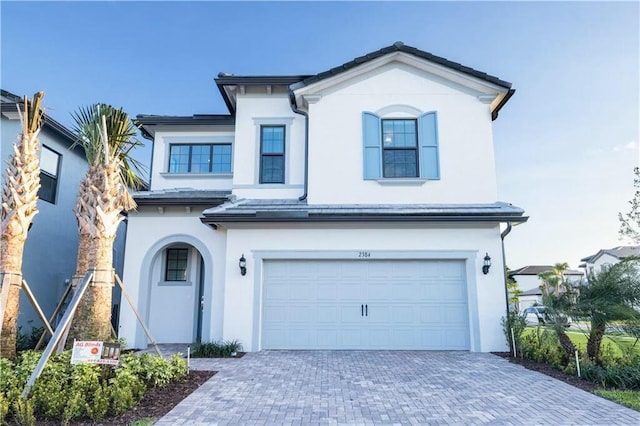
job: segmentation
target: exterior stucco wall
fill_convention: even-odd
[[[359,251],[368,251],[371,255],[368,260],[395,258],[399,259],[464,258],[467,252],[473,253],[467,263],[468,277],[469,308],[472,350],[483,352],[501,350],[506,348],[499,321],[505,313],[505,296],[500,234],[498,227],[477,228],[460,226],[455,228],[439,227],[375,227],[352,229],[349,225],[303,229],[284,227],[276,229],[227,229],[226,271],[225,278],[223,339],[239,339],[246,350],[255,351],[260,349],[260,320],[262,273],[262,259],[277,258],[287,259],[302,256],[309,258],[336,258],[357,260]],[[481,270],[485,251],[492,255],[493,267],[488,275],[483,275]],[[237,263],[241,253],[247,258],[247,275],[241,276]]]
[[[87,163],[82,154],[68,149],[70,143],[44,127],[39,136],[40,143],[61,155],[59,169],[57,193],[55,205],[39,199],[37,206],[39,212],[34,218],[25,246],[23,261],[23,276],[34,294],[44,313],[47,317],[51,315],[66,286],[64,282],[72,277],[76,266],[78,243],[77,223],[73,211],[76,201],[78,186],[87,169]],[[21,128],[19,120],[8,120],[3,117],[1,124],[2,149],[0,157],[4,163],[13,152],[13,147]],[[29,332],[31,327],[39,327],[43,326],[29,300],[23,295],[21,299],[18,324],[23,327],[23,331]],[[3,180],[6,168],[2,167]]]
[[[593,264],[588,266],[594,267],[593,268],[594,273],[595,272],[599,272],[604,265],[612,265],[616,264],[620,262],[620,259],[605,253],[605,254],[601,255]]]
[[[319,100],[311,100],[309,107],[310,125],[309,170],[309,204],[348,204],[413,203],[489,203],[497,200],[497,190],[492,135],[491,115],[487,104],[478,100],[478,94],[467,89],[403,64],[392,63],[319,93]],[[387,109],[395,107],[397,111],[414,109],[423,113],[437,110],[441,180],[428,180],[421,185],[382,185],[379,181],[363,180],[362,112],[366,111],[381,114]],[[395,117],[409,117],[406,113],[396,112],[389,115]]]
[[[300,115],[293,112],[290,106],[288,95],[284,93],[268,95],[247,92],[243,95],[238,94],[237,101],[235,146],[235,158],[233,184],[233,194],[241,198],[273,198],[278,199],[299,197],[303,192],[304,170],[304,118]],[[285,184],[259,184],[260,162],[260,125],[285,125]]]
[[[202,224],[199,218],[200,214],[198,208],[193,208],[193,213],[187,214],[184,207],[166,208],[162,214],[152,207],[141,207],[139,211],[129,215],[129,231],[127,237],[127,256],[125,260],[123,282],[145,322],[149,323],[150,315],[151,285],[158,277],[159,260],[165,248],[175,243],[185,243],[195,248],[202,257],[205,265],[204,288],[204,307],[202,329],[203,340],[220,339],[222,335],[222,321],[224,309],[224,261],[226,236],[224,231],[215,232],[209,227]],[[119,336],[126,338],[128,347],[142,348],[147,346],[147,339],[129,304],[123,299],[121,304]],[[190,312],[177,312],[168,311],[164,314],[168,321],[175,315],[191,315]]]
[[[229,131],[211,132],[186,131],[182,132],[174,131],[156,132],[152,157],[151,190],[158,190],[180,188],[188,188],[208,190],[230,190],[232,182],[232,173],[217,174],[213,173],[168,173],[169,167],[169,152],[171,144],[222,143],[231,143],[233,152],[234,133]],[[231,158],[233,171],[235,151]]]
[[[538,288],[542,283],[537,275],[516,275],[512,277],[514,278],[518,284],[518,289],[522,291],[532,290],[530,289]]]

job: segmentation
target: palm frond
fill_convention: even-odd
[[[107,131],[107,151],[111,159],[120,161],[121,167],[120,172],[122,182],[129,187],[137,189],[142,185],[141,175],[145,172],[146,168],[142,163],[134,159],[131,155],[134,149],[144,145],[136,138],[138,130],[122,107],[118,109],[106,104],[95,104],[88,107],[82,107],[72,115],[76,124],[74,130],[78,135],[78,140],[74,145],[81,145],[85,150],[87,159],[92,166],[102,162],[105,150],[102,134],[102,117],[104,117]]]

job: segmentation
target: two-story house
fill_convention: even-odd
[[[590,274],[599,272],[603,266],[607,265],[611,266],[616,264],[625,259],[632,257],[640,257],[640,246],[618,246],[610,249],[602,249],[592,255],[582,258],[579,267],[584,268],[586,273]]]
[[[23,259],[23,278],[28,284],[46,316],[51,316],[75,271],[78,246],[78,232],[76,219],[73,212],[76,203],[79,185],[88,168],[86,157],[82,147],[74,144],[77,139],[75,133],[49,115],[45,114],[39,136],[40,146],[40,184],[38,207],[39,213],[35,216],[26,241]],[[22,128],[19,109],[23,107],[23,98],[3,89],[0,96],[1,114],[1,146],[0,157],[4,163],[13,152],[13,146],[17,141]],[[43,325],[32,305],[25,296],[21,296],[18,323],[24,333],[29,333],[32,327],[42,327]],[[124,242],[126,223],[120,225],[114,248],[114,261],[116,270],[121,274],[124,260]],[[119,290],[115,289],[114,305],[119,304]],[[4,166],[2,172],[4,180]]]
[[[222,74],[215,80],[230,114],[181,117],[142,115],[136,119],[142,131],[154,143],[150,191],[137,193],[138,211],[129,216],[124,282],[158,343],[238,339],[249,352],[264,349],[417,349],[491,351],[505,348],[500,322],[506,308],[501,225],[526,222],[523,210],[498,200],[491,122],[514,92],[508,82],[398,42],[317,75],[245,76]],[[133,347],[146,347],[146,338],[131,309],[122,304],[120,334]]]

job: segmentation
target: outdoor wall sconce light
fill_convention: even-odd
[[[247,271],[246,264],[246,260],[244,256],[244,254],[243,253],[239,260],[239,264],[240,271],[242,276],[245,276]]]
[[[487,252],[484,258],[484,263],[482,269],[483,274],[487,275],[491,266],[491,259]]]

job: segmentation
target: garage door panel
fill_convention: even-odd
[[[414,324],[416,320],[416,306],[395,306],[392,310],[392,316],[391,321],[397,325]]]
[[[464,261],[346,260],[283,260],[264,262],[262,334],[262,348],[271,349],[469,349],[468,310]],[[368,315],[362,316],[361,305],[368,305]]]

